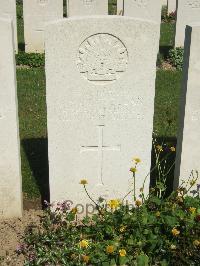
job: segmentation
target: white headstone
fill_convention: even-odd
[[[123,15],[124,9],[124,0],[117,0],[117,15]]]
[[[176,11],[177,0],[168,0],[168,14],[169,14]]]
[[[76,16],[80,16],[99,15],[108,15],[108,0],[67,0],[67,17]]]
[[[14,40],[16,54],[18,52],[18,48],[17,31],[17,24],[16,7],[16,0],[0,0],[0,17],[3,18],[3,17],[12,19],[13,20],[14,34]]]
[[[179,133],[178,138],[177,153],[175,175],[175,187],[183,180],[187,181],[192,171],[198,170],[200,174],[200,146],[199,142],[200,130],[200,92],[199,87],[200,65],[200,52],[199,48],[200,42],[200,24],[193,26],[187,26],[186,31],[185,52],[183,78],[182,93],[181,97],[180,120]],[[200,176],[197,183],[198,185],[200,182]]]
[[[159,25],[149,21],[136,20],[130,17],[112,16],[92,16],[94,17],[67,19],[64,21],[49,25],[46,37],[46,71],[47,93],[48,125],[49,158],[50,174],[50,193],[51,201],[67,199],[80,203],[88,202],[88,199],[79,183],[79,179],[86,178],[89,183],[88,188],[96,200],[100,196],[108,198],[122,198],[132,187],[132,174],[128,171],[133,164],[131,160],[134,155],[141,158],[142,163],[137,174],[137,192],[142,185],[145,175],[150,171],[154,104],[156,61],[159,40]],[[148,179],[145,188],[147,192],[149,184]]]
[[[190,24],[191,23],[196,23],[200,22],[200,0],[180,0],[179,2],[178,0],[177,15],[176,29],[175,46],[178,47],[182,47],[184,46],[185,32],[186,25]]]
[[[158,23],[162,22],[161,21],[161,0],[124,0],[124,16],[131,16],[135,18],[141,19],[152,20]]]
[[[8,19],[0,19],[0,34],[1,38],[0,45],[0,130],[0,200],[0,219],[5,218],[18,217],[22,215],[22,202],[21,179],[20,159],[19,142],[18,121],[17,98],[15,68],[14,47],[12,22]]]
[[[29,53],[33,52],[40,53],[44,52],[44,29],[46,24],[55,20],[64,18],[63,17],[63,0],[23,0],[24,25],[25,50],[28,54]]]

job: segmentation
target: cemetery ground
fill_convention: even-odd
[[[0,265],[14,265],[12,266],[23,265],[24,255],[16,256],[15,249],[23,234],[26,227],[32,223],[38,225],[42,211],[41,211],[44,200],[49,200],[48,183],[48,174],[47,125],[45,81],[45,73],[43,65],[43,58],[37,56],[29,57],[24,54],[23,24],[22,13],[22,9],[19,4],[17,7],[18,19],[18,34],[20,54],[17,57],[18,64],[17,69],[17,82],[18,92],[19,114],[20,135],[21,143],[22,173],[24,207],[25,211],[23,219],[17,219],[0,223]],[[170,146],[176,146],[176,142],[178,118],[178,109],[182,75],[182,71],[174,68],[165,60],[168,56],[169,51],[173,44],[175,25],[171,23],[162,23],[161,28],[160,53],[156,81],[155,115],[154,118],[154,130],[158,143],[164,142]],[[172,186],[173,171],[173,167],[168,176],[168,183]],[[148,265],[146,256],[139,258],[142,264],[137,265]],[[115,4],[111,9],[115,11]],[[173,162],[175,155],[172,155]],[[30,67],[38,65],[40,67]],[[174,234],[179,233],[174,230]],[[152,163],[155,161],[153,156]],[[135,155],[133,149],[133,156]]]

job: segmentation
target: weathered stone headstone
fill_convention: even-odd
[[[183,75],[184,73],[182,88],[180,115],[180,119],[178,139],[177,152],[175,175],[175,180],[174,184],[176,188],[178,184],[182,182],[178,180],[183,180],[187,181],[190,175],[192,170],[200,172],[200,147],[199,143],[200,129],[200,92],[199,87],[200,65],[200,52],[199,48],[200,40],[200,23],[195,26],[187,26],[186,30],[186,34],[184,62],[184,68]],[[198,185],[200,182],[200,176],[197,183]],[[194,176],[196,177],[196,173]]]
[[[0,34],[1,38],[0,45],[0,130],[0,200],[0,219],[7,218],[18,217],[22,215],[22,202],[21,179],[19,140],[18,124],[17,101],[16,81],[15,70],[14,48],[13,33],[12,22],[8,19],[0,19]]]
[[[80,16],[99,15],[108,15],[108,0],[67,0],[67,17],[76,16]]]
[[[175,42],[175,46],[178,47],[182,47],[184,46],[185,32],[186,25],[190,24],[191,23],[196,23],[200,22],[200,0],[180,0],[179,2],[178,0],[177,13],[176,32]]]
[[[176,11],[177,0],[168,0],[168,14],[169,14]]]
[[[49,162],[50,170],[50,193],[51,201],[69,199],[77,203],[90,202],[79,183],[79,179],[86,178],[89,183],[88,188],[95,200],[100,196],[107,198],[122,198],[132,187],[132,174],[128,171],[133,164],[131,161],[133,156],[141,157],[142,163],[137,174],[137,193],[142,184],[145,176],[150,171],[154,104],[156,61],[159,39],[159,25],[153,22],[138,20],[129,17],[113,16],[93,16],[93,17],[69,19],[49,25],[46,36],[46,71],[47,93],[48,121]],[[144,190],[148,191],[149,181],[148,179]]]
[[[131,16],[135,18],[142,19],[151,20],[156,22],[159,23],[161,22],[161,0],[153,0],[155,1],[149,0],[124,0],[124,16]]]
[[[18,48],[17,31],[17,25],[16,8],[16,0],[0,0],[0,17],[2,17],[9,18],[13,20],[14,36],[14,41],[16,54],[18,52]]]
[[[124,9],[124,0],[117,0],[117,15],[123,15]]]
[[[25,49],[27,53],[35,52],[37,53],[44,52],[44,29],[46,24],[52,21],[63,18],[63,0],[23,0],[24,26]]]

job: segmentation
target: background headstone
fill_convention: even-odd
[[[137,193],[142,186],[144,178],[151,168],[151,156],[155,87],[156,62],[159,40],[159,25],[153,22],[138,20],[129,17],[113,16],[93,16],[93,17],[70,19],[49,25],[46,34],[46,70],[48,125],[50,185],[50,195],[51,201],[67,199],[80,203],[90,202],[79,183],[80,179],[87,178],[89,183],[88,188],[95,199],[101,196],[107,198],[122,198],[132,187],[133,179],[129,170],[132,165],[132,156],[141,157],[142,163],[137,174]],[[146,193],[150,184],[148,179],[145,186]]]
[[[177,0],[168,0],[168,14],[169,14],[176,11]]]
[[[161,21],[161,0],[124,0],[124,16],[131,16],[135,18],[150,20],[160,23]]]
[[[123,15],[123,14],[124,10],[123,12],[124,6],[124,0],[117,0],[117,15]]]
[[[67,0],[67,17],[75,16],[79,16],[98,15],[108,15],[108,0]]]
[[[59,19],[63,19],[63,0],[24,0],[23,3],[24,25],[25,50],[29,53],[34,52],[44,52],[44,30],[46,23]]]
[[[183,78],[181,101],[179,131],[178,138],[177,153],[175,175],[175,180],[174,184],[176,188],[180,182],[179,180],[183,180],[187,181],[190,175],[192,170],[197,170],[200,174],[200,145],[199,141],[200,131],[200,91],[199,87],[200,65],[200,51],[199,47],[200,43],[200,23],[195,26],[187,26],[186,31],[185,52]],[[200,177],[197,183],[198,185],[200,182]]]
[[[13,20],[14,36],[14,40],[16,54],[18,52],[18,48],[17,31],[17,24],[16,7],[16,0],[0,0],[0,17],[10,18]]]
[[[166,6],[169,0],[161,0],[161,2],[162,6]],[[153,1],[152,0],[152,2],[153,2]]]
[[[190,24],[191,23],[196,23],[200,22],[200,0],[180,0],[178,1],[177,14],[176,31],[175,44],[176,47],[180,47],[184,46],[185,32],[186,25]]]
[[[18,123],[17,98],[16,84],[14,52],[13,29],[11,20],[7,19],[0,19],[0,34],[1,38],[0,45],[0,130],[0,200],[0,219],[16,217],[20,217],[22,214],[22,202],[21,179],[20,159]]]

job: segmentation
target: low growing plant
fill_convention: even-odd
[[[200,186],[196,184],[198,177],[198,172],[193,171],[187,183],[181,184],[179,188],[167,197],[165,197],[165,183],[161,180],[163,175],[165,176],[167,172],[164,161],[175,151],[175,147],[168,147],[169,153],[163,158],[159,160],[160,155],[165,148],[161,145],[154,144],[158,155],[155,168],[159,167],[159,171],[160,175],[155,187],[151,188],[149,195],[146,197],[143,191],[146,177],[140,191],[140,195],[137,197],[135,185],[137,174],[141,161],[138,157],[133,159],[133,165],[130,169],[133,175],[133,190],[128,193],[122,200],[114,199],[107,200],[101,199],[97,202],[92,199],[87,188],[87,180],[83,179],[80,183],[96,208],[96,213],[90,216],[86,216],[83,220],[77,222],[77,215],[78,209],[72,207],[68,201],[52,204],[47,204],[46,214],[43,218],[40,228],[35,228],[31,227],[27,229],[24,243],[19,246],[17,252],[25,255],[26,261],[24,265],[28,266],[39,265],[65,265],[69,266],[88,265],[111,266],[118,265],[137,266],[158,265],[164,266],[171,265],[199,265],[200,255],[200,200],[199,196]],[[133,205],[126,205],[125,201],[128,194],[132,195]],[[198,186],[194,191],[194,186]]]
[[[37,67],[44,67],[45,63],[45,56],[44,54],[34,53],[29,53],[22,52],[20,51],[16,56],[16,64],[19,66]]]
[[[182,70],[183,66],[183,62],[184,50],[182,47],[178,47],[178,48],[171,49],[169,52],[169,60],[172,65],[173,66],[177,68],[175,69]]]

